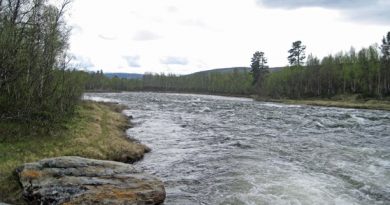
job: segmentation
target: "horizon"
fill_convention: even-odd
[[[287,3],[282,1],[258,0],[230,1],[216,0],[211,2],[203,0],[199,1],[191,0],[184,2],[177,0],[173,0],[161,2],[157,0],[135,1],[116,0],[109,4],[105,1],[93,2],[93,9],[90,0],[74,1],[69,13],[69,25],[73,27],[72,34],[70,38],[70,52],[74,57],[73,64],[80,70],[94,71],[102,70],[106,73],[171,73],[180,75],[218,68],[239,67],[249,67],[252,54],[259,50],[265,52],[270,67],[282,67],[288,65],[287,56],[292,43],[297,40],[301,40],[307,47],[306,54],[312,54],[320,58],[332,54],[347,51],[352,47],[358,49],[379,43],[387,31],[390,20],[390,15],[385,11],[390,9],[390,2],[379,0],[367,2],[359,0],[349,1],[322,1],[314,3],[308,0],[291,1]]]

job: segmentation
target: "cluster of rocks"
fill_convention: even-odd
[[[160,180],[141,171],[128,164],[117,162],[89,159],[78,157],[60,157],[41,160],[35,163],[29,163],[24,165],[16,170],[23,188],[23,197],[31,204],[130,204],[128,205],[160,204],[164,202],[166,196],[164,186]]]

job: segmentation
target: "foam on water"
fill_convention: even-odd
[[[256,102],[246,98],[240,98],[187,94],[137,93],[86,94],[86,99],[115,101],[128,105],[129,109],[124,113],[134,117],[135,128],[127,130],[128,134],[151,147],[153,151],[135,165],[161,178],[166,185],[167,197],[165,204],[281,204],[322,204],[326,205],[351,204],[390,204],[390,113],[382,111],[315,107],[311,106],[293,106],[280,104]]]

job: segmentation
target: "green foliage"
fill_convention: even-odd
[[[253,56],[251,60],[251,71],[253,79],[253,80],[252,84],[257,86],[260,87],[266,74],[268,73],[267,58],[265,57],[264,52],[262,52],[256,51],[253,55]]]
[[[96,73],[94,72],[90,73],[82,72],[79,74],[83,76],[85,87],[85,89],[89,91],[101,92],[118,91],[133,91],[142,90],[142,84],[143,86],[142,80],[138,79],[127,79],[115,77],[114,78],[110,78],[104,75],[102,71],[97,71]]]
[[[34,121],[34,120],[50,122],[61,118],[66,115],[73,113],[75,104],[79,99],[83,91],[83,85],[80,76],[75,72],[67,69],[67,63],[69,60],[66,54],[68,46],[69,29],[66,24],[63,17],[66,8],[71,1],[65,0],[58,8],[43,0],[11,0],[9,1],[0,1],[0,105],[0,120]]]
[[[240,72],[237,70],[231,73],[218,73],[196,74],[181,76],[171,74],[167,75],[163,74],[145,74],[142,80],[144,90],[170,91],[181,92],[211,93],[226,94],[230,94],[243,95],[251,93],[252,86],[251,85],[251,75],[247,72]]]
[[[381,48],[381,55],[380,64],[379,81],[378,83],[382,84],[382,85],[379,91],[381,93],[390,93],[390,88],[389,84],[390,78],[390,32],[388,32],[386,37],[383,37]]]
[[[384,45],[382,45],[382,55],[379,51],[379,47],[375,45],[361,49],[357,54],[353,48],[347,53],[339,53],[335,55],[330,55],[325,57],[320,61],[315,57],[309,55],[306,66],[293,66],[288,69],[283,69],[282,71],[269,74],[266,79],[265,85],[265,89],[268,95],[274,98],[281,98],[285,97],[292,98],[323,97],[330,97],[342,94],[361,94],[366,97],[381,97],[390,95],[390,68],[389,60],[385,59],[386,53],[383,48],[389,43],[384,41]]]
[[[216,72],[210,73],[199,73],[183,76],[171,74],[156,74],[146,73],[143,77],[143,79],[131,79],[109,78],[104,76],[102,72],[92,73],[84,73],[85,85],[86,90],[91,91],[155,91],[184,92],[207,93],[242,95],[247,95],[253,93],[251,83],[251,74],[245,71],[241,73],[237,68],[231,73],[220,73]]]

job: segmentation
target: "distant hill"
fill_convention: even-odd
[[[239,72],[250,72],[251,68],[249,67],[233,67],[229,68],[220,68],[201,71],[186,75],[186,76],[197,75],[207,75],[213,73],[232,73],[236,70]],[[144,75],[143,74],[131,73],[104,73],[104,75],[110,78],[119,77],[117,78],[132,79],[142,79]],[[279,71],[283,69],[283,67],[272,67],[274,68],[269,68],[270,71],[273,72]]]
[[[142,79],[143,75],[144,74],[130,73],[104,73],[104,75],[110,78],[119,77],[117,78],[132,79]]]
[[[250,68],[248,67],[233,67],[229,68],[220,68],[208,70],[196,72],[188,75],[205,75],[213,73],[233,73],[235,69],[236,70],[239,72],[249,72],[250,70]]]
[[[196,72],[188,75],[205,75],[213,73],[233,73],[236,69],[239,72],[250,72],[251,68],[249,67],[233,67],[229,68],[220,68],[208,70]],[[269,68],[270,72],[276,72],[281,70],[285,67],[272,67],[274,68]]]

